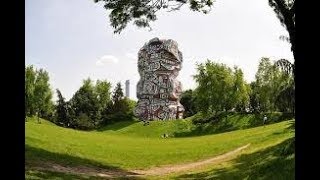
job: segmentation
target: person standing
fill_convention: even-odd
[[[267,120],[267,116],[265,114],[263,120],[263,125],[265,125]]]

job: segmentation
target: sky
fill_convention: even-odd
[[[162,11],[157,14],[158,20],[151,23],[152,30],[145,28],[139,28],[131,24],[120,34],[114,34],[108,17],[109,12],[105,10],[102,3],[95,3],[91,0],[27,0],[25,8],[25,64],[45,69],[49,74],[51,87],[54,92],[57,87],[68,101],[82,84],[83,80],[89,77],[93,80],[106,80],[112,83],[113,87],[119,82],[124,86],[126,80],[130,80],[130,98],[136,100],[136,85],[139,80],[137,65],[137,53],[144,43],[155,37],[162,39],[172,39],[176,41],[183,56],[182,68],[177,79],[181,81],[183,90],[196,88],[196,84],[192,77],[196,72],[196,63],[204,62],[208,59],[226,64],[230,67],[237,66],[243,70],[245,80],[249,82],[254,81],[260,58],[268,57],[274,60],[284,58],[293,61],[293,57],[289,43],[278,39],[282,35],[288,36],[287,32],[278,19],[266,0],[243,0],[239,1],[229,0],[216,0],[210,13],[206,14],[190,11],[187,4],[180,11],[170,12]],[[57,100],[56,93],[53,100]]]

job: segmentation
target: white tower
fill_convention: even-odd
[[[125,85],[125,95],[128,99],[129,98],[129,94],[130,90],[129,92],[130,88],[129,90],[130,84],[129,80],[126,80]]]

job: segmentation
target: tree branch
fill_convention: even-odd
[[[296,2],[295,0],[290,10],[291,15],[292,14],[295,14]]]
[[[290,11],[286,8],[285,4],[286,3],[281,0],[273,0],[277,5],[281,13],[281,15],[282,13],[284,17],[286,13],[287,15],[289,12]]]

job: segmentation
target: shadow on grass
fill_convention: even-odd
[[[34,175],[42,176],[46,177],[47,176],[57,176],[61,175],[72,178],[74,176],[82,176],[80,175],[76,175],[76,172],[71,174],[60,172],[33,171],[31,170],[37,167],[48,168],[52,168],[52,165],[58,165],[69,168],[74,168],[75,170],[79,168],[82,169],[87,169],[87,172],[91,170],[95,172],[108,172],[109,175],[119,178],[124,178],[130,175],[130,179],[139,174],[128,171],[115,166],[103,164],[99,162],[92,160],[73,156],[66,154],[51,152],[40,148],[36,148],[25,144],[25,164],[26,174],[28,172]]]
[[[229,115],[226,117],[212,121],[205,121],[205,123],[197,123],[194,128],[188,131],[175,132],[173,137],[188,137],[205,135],[212,134],[216,134],[233,131],[236,130],[252,128],[256,127],[261,126],[263,125],[263,121],[262,121],[264,114],[248,114],[234,113],[235,117],[232,117],[232,115]],[[291,116],[293,115],[282,113],[269,113],[268,115],[267,113],[268,119],[266,125],[269,125],[283,121],[285,121],[293,117]]]
[[[86,175],[80,174],[82,175],[66,173],[62,172],[56,172],[44,170],[40,171],[41,170],[32,170],[28,169],[30,170],[26,170],[25,174],[25,178],[26,180],[45,179],[64,180],[96,180],[115,179],[120,179],[125,180],[127,179],[142,180],[142,178],[132,177],[109,177],[103,177]]]
[[[196,125],[193,129],[189,131],[185,131],[175,132],[173,133],[174,137],[187,137],[200,136],[204,135],[221,133],[236,130],[236,129],[232,124],[228,123],[224,123],[218,124],[216,122],[212,122],[204,125]]]
[[[233,166],[229,167],[219,168],[213,169],[209,171],[199,173],[189,174],[185,174],[177,177],[174,179],[227,179],[225,180],[234,179],[250,179],[254,180],[259,179],[268,180],[273,179],[282,180],[290,180],[295,179],[295,168],[294,151],[294,147],[290,146],[291,150],[289,154],[287,150],[286,150],[291,143],[293,138],[291,138],[279,144],[262,150],[251,154],[242,155],[231,162]]]
[[[116,131],[131,125],[137,123],[141,122],[140,121],[134,120],[130,121],[126,121],[118,122],[106,125],[97,129],[97,131],[111,131],[109,130],[113,131]]]
[[[104,179],[106,178],[95,177],[91,176],[79,175],[72,174],[60,172],[46,171],[32,170],[28,169],[30,170],[26,170],[25,174],[25,178],[26,180],[41,179],[55,179],[72,180],[76,179],[81,180],[93,180]]]

